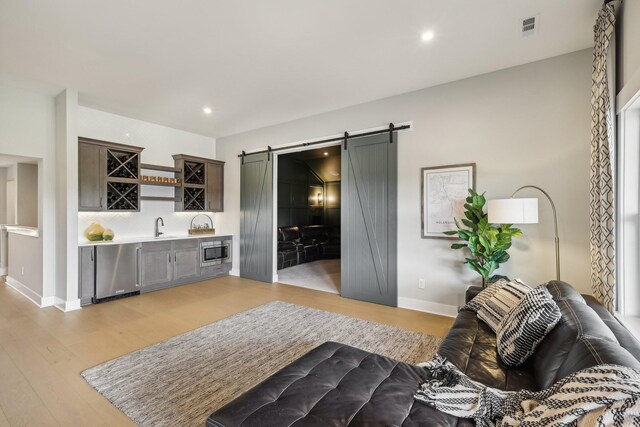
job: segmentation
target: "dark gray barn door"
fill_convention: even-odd
[[[393,133],[394,142],[390,143],[389,134],[383,134],[349,140],[342,156],[342,261],[341,296],[393,306],[397,305],[397,144]]]
[[[247,155],[241,167],[241,187],[240,262],[240,277],[271,283],[273,278],[273,156],[266,154],[259,154]]]

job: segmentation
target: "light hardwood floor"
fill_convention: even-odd
[[[72,426],[119,426],[134,425],[131,421],[85,382],[79,374],[85,369],[122,355],[273,300],[279,300],[339,313],[443,337],[450,328],[453,319],[409,310],[387,307],[346,299],[328,293],[284,285],[270,285],[234,277],[225,277],[217,279],[92,306],[74,312],[64,313],[53,307],[40,309],[4,283],[0,283],[0,426],[47,426],[51,425]]]

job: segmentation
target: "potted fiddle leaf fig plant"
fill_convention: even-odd
[[[465,258],[465,263],[481,276],[483,287],[499,278],[493,274],[500,266],[508,261],[510,257],[508,251],[512,244],[512,238],[522,236],[522,231],[509,224],[491,225],[488,221],[488,215],[483,211],[486,200],[484,194],[480,194],[469,188],[469,194],[464,205],[465,211],[465,218],[455,219],[457,230],[443,232],[449,236],[458,236],[465,243],[455,243],[451,245],[451,249],[468,249],[470,256]]]

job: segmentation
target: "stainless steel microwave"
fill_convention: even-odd
[[[207,241],[201,242],[201,267],[205,267],[217,265],[224,263],[231,262],[231,240],[216,240],[214,241]]]

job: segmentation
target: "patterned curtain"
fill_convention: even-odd
[[[593,295],[610,311],[615,310],[616,300],[615,275],[615,205],[614,195],[615,113],[614,109],[615,93],[613,89],[614,75],[613,47],[615,34],[615,9],[613,3],[603,5],[594,28],[594,41],[592,79],[592,118],[590,188],[590,224],[591,276]]]

